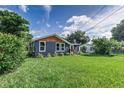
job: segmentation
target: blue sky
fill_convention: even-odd
[[[0,6],[0,10],[7,10],[16,12],[20,15],[22,16],[30,22],[29,28],[30,26],[30,32],[34,37],[35,38],[51,34],[55,34],[55,33],[60,35],[65,36],[77,30],[81,30],[84,31],[89,28],[93,26],[94,24],[98,22],[105,17],[110,14],[111,14],[112,10],[117,9],[121,6],[114,6],[92,5],[81,5],[83,6],[75,5],[67,5],[69,6],[64,5],[52,6],[32,5],[34,6],[30,5],[26,6],[26,5],[17,6],[13,5],[15,6]],[[92,38],[94,36],[99,37],[106,36],[110,38],[111,37],[111,33],[110,31],[112,27],[113,27],[122,20],[124,15],[123,15],[122,11],[123,9],[117,12],[121,12],[121,16],[117,14],[113,15],[112,17],[108,19],[104,22],[90,31],[86,33],[88,36]],[[105,8],[96,15],[96,16],[92,18],[93,15],[103,7]],[[83,24],[87,22],[89,23],[85,24]]]

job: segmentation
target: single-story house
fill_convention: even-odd
[[[78,53],[80,50],[80,46],[79,48],[80,44],[73,44],[69,42],[63,38],[55,34],[53,35],[51,35],[35,39],[33,41],[31,44],[29,50],[30,48],[30,52],[31,52],[35,55],[41,54],[45,56],[49,55],[47,54],[51,54],[51,55],[56,53],[60,54],[58,53],[65,53],[63,54],[68,53],[74,52],[72,53]]]
[[[94,53],[95,51],[92,44],[90,43],[86,43],[88,44],[84,44],[80,46],[80,51],[88,53]]]

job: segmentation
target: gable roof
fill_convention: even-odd
[[[60,39],[68,44],[72,45],[74,45],[63,38],[56,34],[51,34],[53,35],[50,35],[38,38],[34,39],[33,40],[33,41],[37,41],[41,39],[43,39],[49,37],[54,36]]]

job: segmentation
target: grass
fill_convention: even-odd
[[[45,88],[52,87],[56,88],[59,87],[63,88],[68,87],[74,88],[79,87],[85,87],[83,88],[90,87],[94,88],[103,87],[110,87],[108,88],[115,87],[124,87],[124,55],[117,55],[113,57],[101,56],[70,56],[56,57],[52,57],[43,59],[39,58],[30,58],[26,59],[26,62],[21,65],[23,66],[20,67],[15,71],[11,73],[3,75],[0,76],[0,87],[24,87],[37,88],[41,87]]]

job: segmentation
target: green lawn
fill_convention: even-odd
[[[37,87],[62,87],[62,88],[69,87],[75,88],[76,87],[100,87],[124,87],[124,55],[119,55],[117,56],[112,57],[96,56],[72,56],[56,57],[52,57],[43,59],[39,58],[30,58],[26,59],[26,62],[22,64],[23,65],[16,70],[16,71],[5,75],[1,75],[0,78],[0,87]]]

